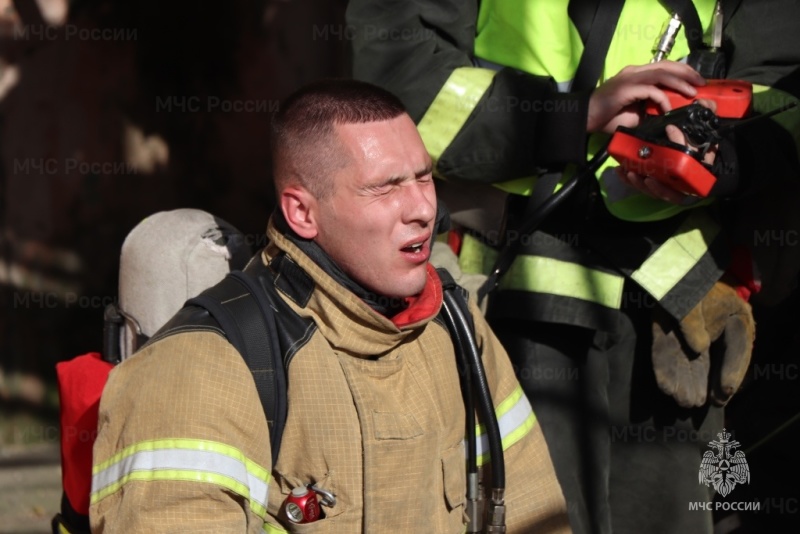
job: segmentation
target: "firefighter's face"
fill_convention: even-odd
[[[424,287],[427,277],[426,265],[429,259],[436,212],[436,198],[432,175],[432,163],[414,124],[407,114],[385,121],[337,125],[336,130],[342,147],[349,159],[349,164],[331,175],[334,185],[332,194],[316,201],[316,241],[349,276],[366,288],[383,296],[401,298],[418,294]]]

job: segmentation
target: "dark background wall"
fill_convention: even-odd
[[[347,41],[343,26],[344,0],[273,0],[216,2],[91,0],[72,2],[59,21],[58,8],[66,3],[2,0],[0,8],[0,422],[0,445],[48,439],[41,426],[19,427],[20,421],[57,416],[54,363],[101,347],[103,306],[116,298],[118,251],[127,232],[150,212],[187,206],[205,209],[233,223],[258,245],[274,202],[269,171],[268,123],[280,100],[297,87],[319,77],[348,75]]]

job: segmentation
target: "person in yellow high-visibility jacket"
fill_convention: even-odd
[[[737,388],[749,363],[754,327],[748,303],[739,298],[728,275],[730,249],[720,201],[769,185],[775,179],[799,176],[800,113],[788,112],[741,127],[714,147],[712,168],[718,182],[708,199],[690,198],[648,177],[620,172],[611,158],[597,173],[597,180],[570,197],[534,234],[525,238],[517,257],[488,301],[487,317],[509,352],[520,379],[539,416],[568,502],[575,532],[711,532],[710,512],[690,510],[690,503],[711,500],[712,494],[697,480],[701,450],[722,430],[723,406]],[[666,111],[664,87],[692,98],[705,81],[689,66],[673,60],[650,64],[654,43],[676,8],[684,22],[668,58],[681,61],[692,53],[715,20],[715,1],[674,2],[504,1],[391,2],[378,0],[351,0],[347,13],[347,28],[352,39],[354,76],[386,87],[400,96],[416,122],[434,163],[442,198],[450,199],[454,220],[467,228],[458,259],[464,273],[488,273],[495,259],[503,218],[512,231],[534,195],[545,199],[554,189],[536,190],[540,177],[562,172],[560,183],[602,146],[616,127],[641,124],[640,101],[651,99]],[[721,1],[723,50],[727,58],[727,76],[754,82],[754,110],[761,113],[798,100],[800,49],[791,24],[800,14],[797,2]],[[584,49],[600,56],[594,80],[579,77]],[[605,27],[613,29],[605,53],[587,45]],[[620,13],[606,21],[615,3]],[[670,140],[685,141],[672,130]]]

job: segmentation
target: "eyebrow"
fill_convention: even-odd
[[[367,185],[364,189],[378,188],[399,183],[408,178],[406,175],[393,175],[380,182]],[[423,169],[416,171],[414,177],[419,178],[432,173],[433,167],[432,162],[429,162]]]
[[[415,178],[419,178],[427,175],[432,173],[433,167],[432,162],[428,162],[422,170],[415,171]],[[390,181],[405,178],[399,176],[390,178]]]

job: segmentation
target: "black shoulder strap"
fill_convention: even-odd
[[[605,58],[613,36],[625,0],[606,0],[597,3],[593,19],[589,28],[584,45],[584,50],[577,68],[572,87],[572,91],[582,91],[596,87],[605,62]],[[577,4],[587,4],[585,1]]]
[[[248,272],[232,271],[218,284],[206,290],[198,296],[189,300],[186,304],[205,308],[219,324],[230,342],[242,356],[251,372],[269,425],[273,466],[277,459],[287,414],[287,394],[286,373],[278,336],[273,306],[266,288],[260,284],[254,270],[271,280],[271,271],[256,258],[247,268]]]

